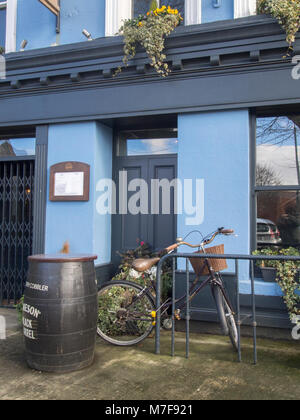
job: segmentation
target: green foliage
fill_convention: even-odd
[[[286,33],[286,39],[290,47],[295,41],[295,37],[300,27],[300,0],[258,0],[258,12],[261,13],[268,14],[277,19],[280,25],[282,26]]]
[[[158,7],[157,0],[152,0],[150,7],[149,12],[153,11],[154,12]]]
[[[141,332],[143,332],[149,327],[149,322],[142,319],[131,320],[132,325],[128,324],[129,321],[125,322],[120,318],[118,316],[118,312],[125,306],[129,305],[136,297],[137,290],[129,288],[125,289],[123,287],[115,286],[101,294],[101,304],[99,304],[98,317],[98,325],[105,334],[112,337],[128,334],[128,327],[132,327],[137,329]],[[144,313],[151,310],[149,303],[144,297],[136,301],[134,305],[134,311]]]
[[[276,280],[280,287],[284,295],[283,298],[288,310],[291,321],[300,314],[299,306],[300,302],[300,283],[299,279],[300,261],[268,261],[264,260],[257,263],[261,267],[272,267],[276,269]],[[285,248],[284,249],[268,248],[263,249],[253,252],[253,255],[264,255],[273,256],[277,255],[286,256],[300,256],[299,250],[293,247]]]
[[[23,313],[23,309],[24,297],[23,295],[16,306],[15,304],[15,307],[17,311],[18,315],[18,319],[20,323],[22,323]]]
[[[136,54],[136,48],[138,44],[144,48],[150,60],[150,64],[162,77],[166,77],[170,72],[169,65],[165,62],[166,56],[163,52],[165,47],[165,38],[180,24],[183,19],[177,9],[173,9],[169,6],[162,6],[162,8],[157,8],[148,12],[147,15],[141,15],[134,19],[125,20],[124,24],[120,29],[119,33],[124,36],[124,53],[123,62],[126,67],[128,64],[129,60],[134,58]],[[121,65],[116,71],[114,77],[122,71]]]
[[[135,259],[140,258],[150,258],[160,256],[156,253],[152,252],[148,244],[142,241],[138,243],[137,249],[129,250],[122,254],[120,254],[121,258],[121,263],[119,266],[119,272],[114,276],[113,281],[124,280],[133,282],[137,283],[142,286],[148,286],[151,284],[150,279],[155,280],[156,276],[156,267],[154,267],[148,272],[142,273],[138,273],[132,269],[132,264]],[[169,295],[171,290],[172,284],[172,271],[169,260],[162,267],[161,281],[162,279],[162,299],[165,300]]]

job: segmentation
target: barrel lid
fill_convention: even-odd
[[[38,255],[33,255],[28,257],[28,261],[57,263],[60,262],[84,262],[96,260],[98,258],[97,255],[87,254],[40,254]]]

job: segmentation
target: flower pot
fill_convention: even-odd
[[[269,267],[265,267],[261,268],[261,271],[263,279],[266,282],[272,282],[272,283],[276,282],[276,275],[277,271],[275,268]]]

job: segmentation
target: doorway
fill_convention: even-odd
[[[34,161],[35,145],[35,139],[28,139],[0,140],[0,305],[13,305],[19,300],[23,293],[27,272],[27,257],[32,253],[33,213],[33,199],[34,177],[35,159]]]
[[[116,139],[115,157],[113,174],[117,192],[116,213],[112,218],[112,262],[117,265],[119,261],[118,254],[131,249],[135,249],[142,241],[146,243],[154,250],[159,250],[173,243],[176,239],[177,227],[177,220],[175,212],[175,193],[171,182],[177,178],[177,153],[178,145],[177,130],[171,129],[161,129],[159,130],[143,130],[119,132]],[[141,185],[135,189],[131,187],[140,183],[136,180],[142,180],[143,186],[147,185],[143,204],[138,197],[141,191]],[[131,212],[129,207],[132,199],[140,210]],[[169,199],[169,206],[163,208],[163,203],[165,198]],[[163,180],[167,188],[163,189],[161,184],[153,185]],[[126,211],[124,211],[124,201],[126,201]],[[168,182],[172,186],[168,189]]]

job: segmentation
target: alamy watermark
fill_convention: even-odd
[[[128,182],[128,175],[127,171],[120,171],[119,175],[118,188],[114,181],[110,179],[102,179],[97,182],[96,190],[100,195],[96,202],[96,209],[99,215],[113,214],[129,215],[156,215],[160,214],[167,215],[174,214],[178,215],[185,214],[185,225],[199,225],[203,223],[204,219],[204,179],[174,179],[170,180],[166,179],[152,179],[149,185],[144,179],[138,178],[133,179]]]
[[[299,316],[295,316],[292,321],[293,324],[296,324],[292,331],[292,338],[295,340],[300,340],[300,314]]]
[[[295,80],[300,80],[300,55],[298,55],[293,57],[292,62],[294,65],[293,69],[292,70],[292,78]]]
[[[4,316],[0,316],[0,340],[5,340],[6,338],[6,320]]]

